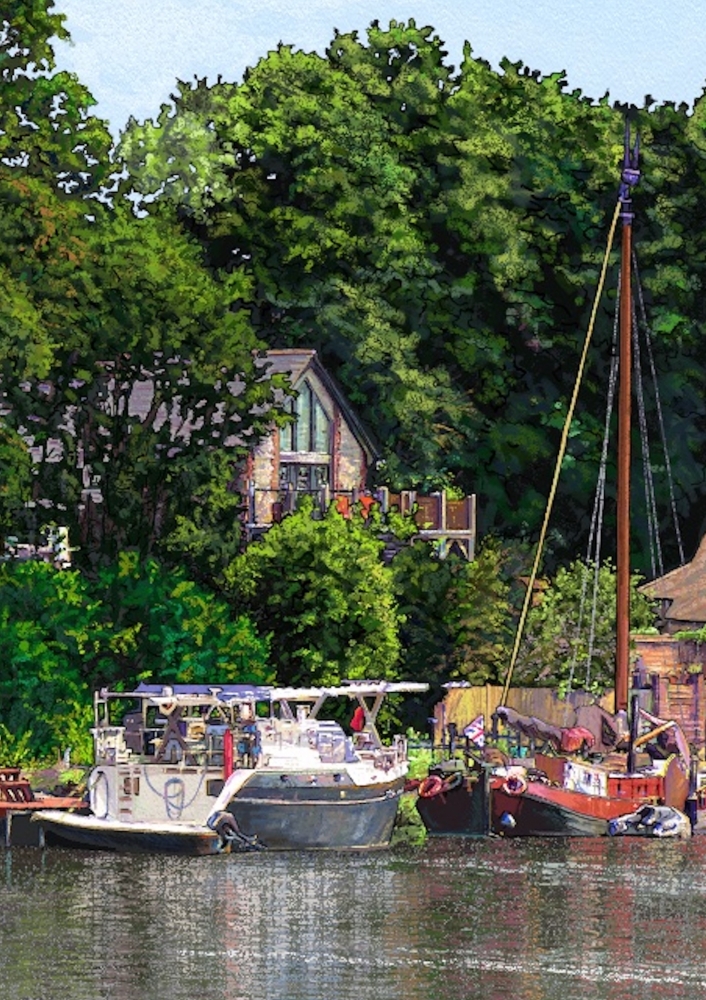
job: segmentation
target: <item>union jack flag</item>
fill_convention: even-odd
[[[484,728],[484,714],[478,716],[464,728],[463,735],[479,747],[483,747],[485,743]]]

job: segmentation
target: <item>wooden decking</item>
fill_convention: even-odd
[[[82,804],[81,799],[75,796],[35,795],[27,778],[23,776],[19,767],[0,767],[0,844],[8,848],[14,846],[44,846],[44,837],[41,828],[31,821],[33,814],[45,809],[52,809],[65,811],[79,809]]]
[[[21,775],[21,769],[17,767],[0,768],[0,804],[6,803],[14,805],[34,801],[34,794],[31,788],[29,780]]]

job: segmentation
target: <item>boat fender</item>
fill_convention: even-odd
[[[445,779],[444,784],[444,791],[447,792],[454,790],[462,785],[464,781],[464,777],[462,771],[458,771]]]
[[[444,782],[442,778],[437,775],[428,775],[421,783],[419,787],[419,796],[426,798],[430,798],[440,794],[444,791]]]
[[[523,794],[528,788],[528,783],[524,776],[517,774],[509,774],[503,783],[502,788],[503,791],[510,795],[518,796]]]
[[[507,812],[503,812],[500,818],[500,826],[505,830],[513,830],[516,826],[516,820],[511,814]]]
[[[236,822],[233,816],[228,813],[223,813],[217,820],[215,826],[215,830],[222,839],[229,841],[236,839],[239,835],[239,830]]]
[[[107,818],[110,811],[109,796],[109,785],[107,775],[103,770],[93,771],[89,777],[87,784],[87,789],[89,800],[89,807],[96,818],[102,820]]]

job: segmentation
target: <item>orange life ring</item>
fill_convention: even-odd
[[[528,783],[525,777],[519,774],[510,774],[503,783],[502,789],[506,794],[517,796],[521,795],[528,789]]]
[[[433,797],[443,792],[444,790],[444,783],[441,777],[437,775],[428,775],[421,783],[419,787],[419,795],[422,797]]]

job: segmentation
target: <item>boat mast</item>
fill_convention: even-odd
[[[623,168],[619,192],[622,226],[620,302],[618,437],[617,498],[617,549],[615,705],[615,711],[628,710],[629,674],[630,592],[630,492],[632,365],[632,285],[631,269],[633,212],[630,192],[639,180],[639,138],[636,138],[634,148],[630,150],[630,128],[626,122]]]

